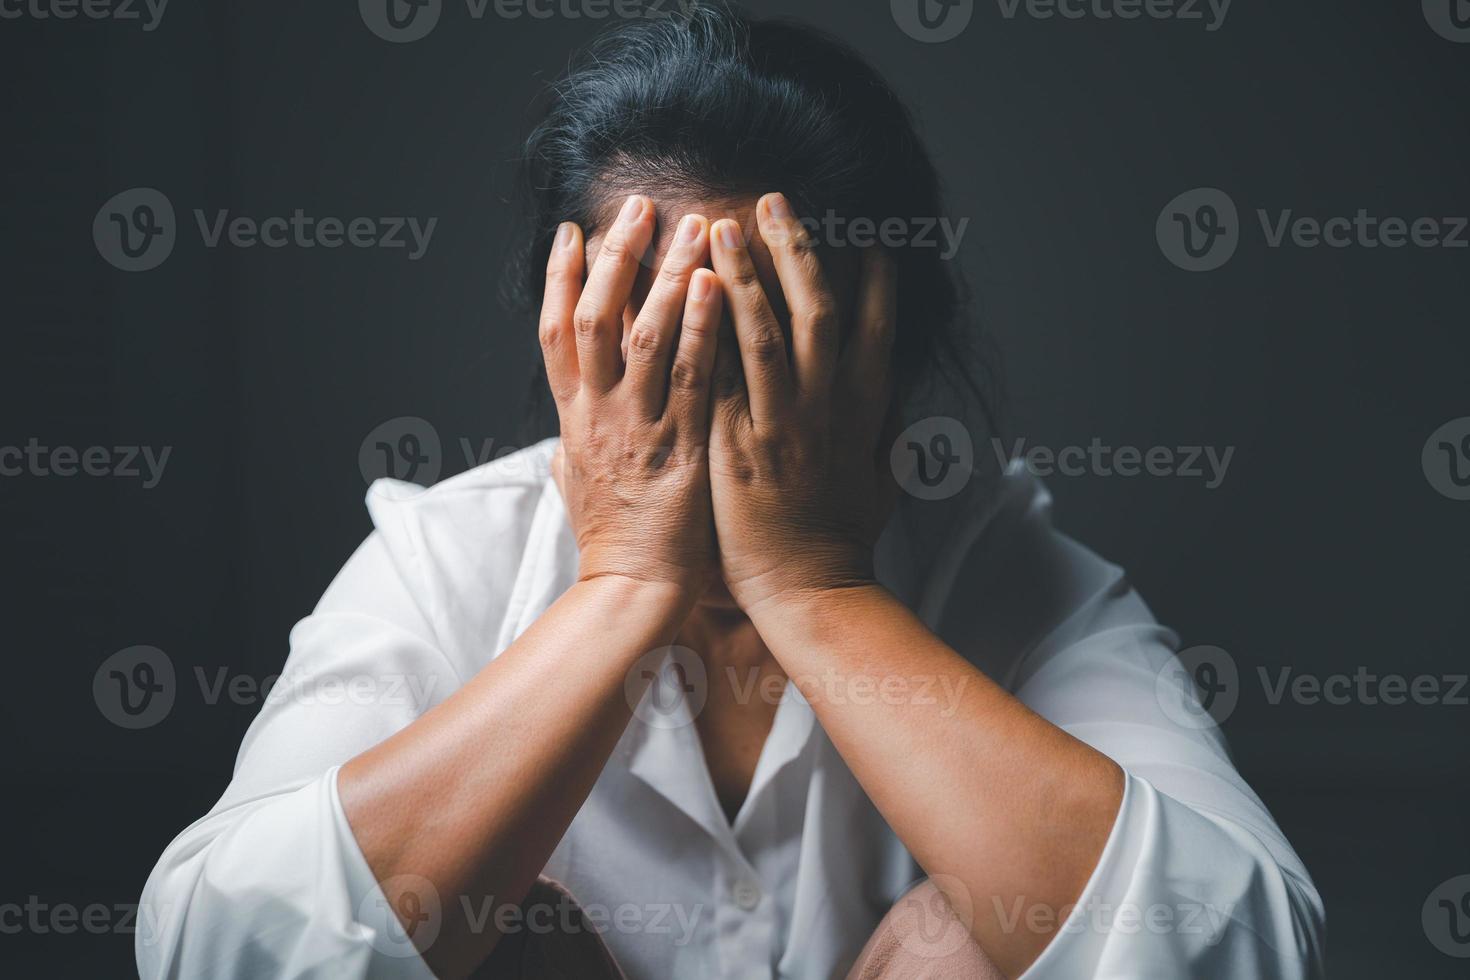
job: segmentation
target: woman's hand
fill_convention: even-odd
[[[721,305],[716,276],[703,266],[708,257],[708,226],[704,217],[685,216],[627,339],[626,357],[622,351],[624,317],[640,266],[654,234],[654,209],[648,198],[630,197],[604,241],[583,285],[584,245],[581,229],[570,223],[562,225],[551,251],[539,331],[549,382],[559,413],[562,440],[555,473],[579,544],[581,580],[615,575],[647,584],[669,585],[692,597],[703,591],[715,569],[715,547],[708,475],[709,401]]]
[[[736,222],[718,221],[712,230],[713,266],[725,288],[739,351],[723,341],[717,370],[710,466],[715,517],[723,576],[732,595],[747,614],[769,600],[871,582],[873,548],[885,511],[876,452],[889,402],[888,361],[895,319],[895,276],[892,263],[876,249],[865,252],[854,325],[846,331],[838,321],[839,306],[826,280],[812,235],[800,224],[783,195],[769,194],[757,206],[758,228],[773,258],[791,320],[790,351]]]

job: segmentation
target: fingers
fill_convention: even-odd
[[[636,195],[629,198],[603,242],[581,295],[573,319],[582,387],[601,394],[609,391],[622,376],[621,344],[623,315],[640,267],[640,260],[652,240],[654,210],[647,198]]]
[[[682,317],[686,312],[686,296],[689,292],[694,271],[705,263],[708,247],[707,221],[700,215],[686,215],[679,224],[674,239],[628,337],[624,381],[634,404],[646,419],[656,419],[662,414],[671,383],[669,366]]]
[[[890,362],[896,324],[897,297],[896,267],[891,259],[878,247],[863,250],[861,277],[856,311],[857,321],[849,344],[842,356],[841,370],[852,392],[882,399],[887,404]]]
[[[575,223],[565,222],[560,225],[550,251],[546,273],[544,296],[538,331],[549,384],[556,403],[560,408],[574,397],[579,384],[578,358],[573,319],[582,286],[584,259],[584,247],[581,229]]]
[[[718,277],[710,270],[701,268],[692,274],[684,307],[683,320],[678,346],[669,375],[668,416],[676,420],[685,431],[700,432],[707,426],[709,415],[709,401],[721,320],[722,298]]]
[[[804,395],[819,396],[827,390],[835,370],[838,344],[837,308],[816,249],[817,239],[800,223],[784,194],[774,193],[763,197],[757,206],[757,219],[762,238],[770,251],[791,318],[794,374],[798,390]]]
[[[723,284],[739,347],[752,421],[757,424],[772,424],[779,420],[790,395],[790,378],[784,337],[761,284],[738,223],[727,219],[716,223],[712,230],[712,253],[714,269]]]

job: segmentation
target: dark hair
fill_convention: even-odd
[[[723,2],[694,4],[683,14],[624,23],[596,39],[552,88],[545,116],[526,141],[522,162],[521,241],[513,254],[503,293],[511,309],[532,320],[542,298],[545,263],[558,223],[571,219],[591,231],[611,200],[660,185],[692,199],[704,194],[727,198],[779,190],[791,197],[800,214],[872,219],[938,219],[942,214],[938,176],[906,108],[875,70],[846,45],[809,27],[786,21],[756,19]],[[963,283],[953,262],[942,259],[937,248],[895,248],[900,288],[893,366],[896,398],[906,408],[938,378],[960,382],[953,390],[971,397],[988,430],[995,429],[996,377],[986,346],[965,320]]]

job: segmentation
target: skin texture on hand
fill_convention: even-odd
[[[878,446],[889,401],[888,362],[893,336],[896,295],[894,266],[879,250],[865,252],[853,326],[843,338],[837,298],[829,288],[815,239],[798,221],[782,194],[763,197],[757,208],[760,235],[772,257],[790,315],[790,357],[782,327],[761,284],[739,225],[729,219],[717,222],[712,231],[712,259],[725,291],[735,331],[724,336],[718,362],[710,462],[715,516],[723,576],[732,596],[746,611],[776,596],[858,584],[872,580],[871,554],[885,514],[886,465],[879,462]]]
[[[628,336],[625,356],[621,344],[624,316],[640,265],[654,234],[654,209],[646,197],[629,197],[583,286],[583,241],[576,225],[563,224],[551,251],[540,331],[548,378],[562,424],[556,474],[579,545],[582,579],[613,574],[702,591],[714,571],[715,558],[707,464],[709,394],[721,305],[713,273],[703,268],[708,256],[708,226],[703,216],[685,216]]]

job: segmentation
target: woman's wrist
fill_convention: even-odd
[[[833,576],[819,583],[774,591],[746,607],[744,611],[770,646],[775,637],[810,639],[829,632],[839,624],[850,623],[853,616],[879,603],[893,600],[892,594],[870,575],[848,573],[841,576]]]
[[[655,578],[647,578],[623,572],[597,571],[582,571],[575,586],[581,591],[604,598],[619,609],[636,612],[640,616],[653,617],[654,621],[669,620],[677,629],[699,598],[703,588],[690,581],[679,582]]]

